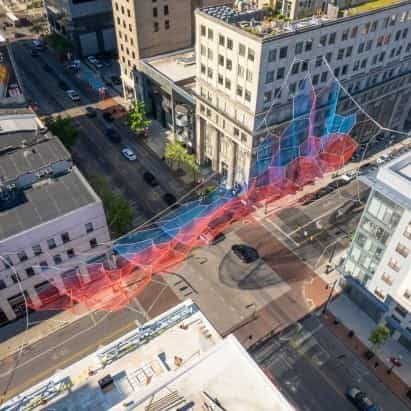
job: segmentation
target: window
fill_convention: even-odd
[[[226,67],[228,70],[232,70],[232,60],[228,59],[226,59]]]
[[[403,295],[405,299],[410,300],[411,298],[411,292],[410,290],[406,290]]]
[[[371,27],[371,32],[375,32],[378,26],[378,21],[373,21]]]
[[[377,287],[374,291],[374,294],[378,297],[383,300],[385,299],[385,295],[382,290]]]
[[[338,52],[337,56],[337,60],[339,60],[343,59],[344,55],[344,49],[339,49]]]
[[[224,56],[220,55],[218,57],[218,63],[220,66],[224,66]]]
[[[23,262],[27,260],[28,258],[26,252],[24,250],[17,252],[18,259],[19,257],[20,262]]]
[[[326,46],[327,40],[327,35],[322,35],[320,38],[320,46]]]
[[[254,50],[250,49],[248,49],[248,60],[253,61],[254,61],[255,57],[255,54]]]
[[[284,67],[280,67],[277,71],[277,80],[283,79],[285,74],[285,69]]]
[[[48,265],[47,261],[41,261],[39,264],[42,270],[43,271],[48,269]]]
[[[353,47],[351,46],[347,48],[346,51],[346,58],[350,57],[352,54]]]
[[[220,74],[218,74],[218,83],[221,85],[223,85],[224,81],[224,79],[222,75]]]
[[[411,239],[411,221],[405,230],[403,234],[406,238]]]
[[[169,10],[168,5],[164,5],[164,14],[165,16],[169,14]]]
[[[154,32],[158,32],[159,30],[159,23],[158,22],[154,22]]]
[[[400,30],[396,32],[395,36],[394,41],[398,41],[400,39],[401,35],[401,30]]]
[[[344,30],[342,34],[342,41],[346,41],[348,38],[349,32],[349,28],[348,28]]]
[[[48,240],[47,241],[48,247],[50,250],[56,248],[56,243],[54,239],[50,239]]]
[[[373,41],[372,40],[368,40],[370,41],[367,41],[365,49],[366,49],[366,51],[370,50],[372,46]]]
[[[307,62],[306,60],[302,62],[301,67],[301,71],[304,72],[308,70],[308,60]]]
[[[211,79],[213,78],[213,71],[211,67],[208,67],[207,72],[208,77]]]
[[[97,247],[98,243],[97,245],[97,240],[94,238],[90,240],[89,243],[91,248],[93,248]]]
[[[328,52],[325,57],[327,62],[330,63],[332,58],[332,53],[330,52]]]
[[[33,268],[31,267],[28,268],[27,267],[25,271],[27,276],[30,277],[34,276],[35,274],[35,272]]]
[[[299,71],[300,62],[295,62],[292,67],[291,73],[293,74],[293,75],[298,73]]]
[[[295,94],[296,90],[296,83],[291,83],[289,86],[289,90],[292,95]]]
[[[232,50],[233,50],[233,40],[228,38],[227,39],[227,49]]]
[[[264,93],[264,104],[266,104],[270,102],[272,97],[272,92],[270,91],[268,91]]]
[[[70,241],[69,233],[68,232],[64,232],[66,233],[61,234],[61,238],[63,243],[64,244]]]
[[[10,276],[14,284],[17,284],[20,280],[21,282],[21,280],[18,274],[13,274]]]
[[[317,74],[315,75],[314,75],[312,79],[312,83],[313,85],[317,85],[319,81],[319,75]]]
[[[365,59],[363,59],[361,63],[361,69],[365,69],[367,64],[367,58]]]
[[[249,82],[251,82],[253,78],[252,71],[248,69],[246,71],[246,80]]]
[[[297,55],[302,53],[303,49],[303,42],[297,42],[295,46],[295,54]]]
[[[340,72],[340,68],[338,67],[334,69],[334,73],[335,77],[338,77]]]
[[[225,37],[221,35],[219,35],[219,45],[221,46],[225,46]]]
[[[329,43],[330,45],[335,44],[336,37],[336,33],[334,31],[332,34],[331,32],[329,39]]]
[[[201,33],[201,36],[205,37],[206,35],[206,27],[203,25],[202,24],[200,29]]]
[[[307,52],[312,50],[312,46],[313,42],[310,38],[310,40],[307,40],[305,44],[305,51]]]
[[[4,281],[0,279],[0,290],[3,289],[7,288],[6,287],[6,285]]]
[[[237,96],[242,97],[243,95],[243,88],[241,86],[237,85],[237,92],[236,90]]]
[[[167,31],[170,27],[170,23],[169,20],[165,20],[165,28]]]
[[[127,13],[128,17],[131,17],[131,14],[130,9],[127,9]]]
[[[75,253],[74,249],[71,249],[67,250],[67,255],[69,259],[73,258],[75,257]]]
[[[231,88],[231,82],[230,80],[226,78],[225,81],[225,89],[226,87],[229,91]]]
[[[394,310],[398,315],[404,318],[407,316],[408,311],[401,306],[399,305],[397,305]]]
[[[362,53],[364,51],[365,43],[363,42],[359,44],[358,49],[358,53]]]
[[[342,69],[342,75],[346,75],[348,71],[348,67],[349,67],[347,64],[343,66]]]
[[[266,74],[265,84],[266,83],[270,83],[274,81],[274,71],[268,71]]]
[[[158,10],[156,6],[154,9],[153,7],[153,17],[156,17],[154,18],[158,17]]]
[[[271,50],[269,50],[268,57],[268,62],[274,62],[276,59],[277,50],[275,49]]]
[[[403,30],[402,37],[404,40],[408,35],[408,28],[406,28]]]
[[[35,256],[37,256],[41,254],[42,254],[42,250],[40,245],[35,245],[31,247],[33,248],[32,249]]]
[[[381,47],[383,43],[384,39],[384,36],[380,36],[377,38],[377,42],[376,47]]]
[[[352,28],[351,33],[351,38],[355,38],[357,34],[358,30],[358,27],[356,26]]]
[[[245,90],[245,100],[248,102],[252,101],[251,100],[251,92],[247,90]]]
[[[61,262],[62,264],[62,259],[60,254],[55,254],[57,255],[53,256],[53,260],[56,265],[60,264]]]
[[[323,56],[317,56],[315,62],[315,67],[320,67],[322,65],[323,61]]]
[[[212,31],[209,27],[208,32],[208,38],[209,40],[213,40],[213,29]]]
[[[396,252],[398,253],[405,258],[407,258],[409,254],[410,250],[404,245],[400,243],[398,243],[396,248]]]
[[[392,277],[385,273],[381,276],[381,280],[388,285],[391,286],[393,283]]]
[[[238,65],[237,69],[237,73],[240,78],[244,78],[244,75],[245,71],[243,66],[239,65]]]
[[[391,257],[390,262],[389,260],[388,266],[395,271],[398,272],[401,270],[401,267],[397,259],[393,257]]]
[[[327,81],[328,73],[327,71],[326,71],[322,73],[321,76],[321,82],[325,82]]]
[[[243,57],[244,57],[246,52],[246,48],[245,45],[241,44],[239,44],[239,55]]]
[[[207,55],[208,59],[213,59],[213,52],[209,47],[207,50]]]
[[[285,47],[281,47],[279,53],[279,58],[282,59],[287,57],[288,48],[286,45]]]
[[[353,67],[353,71],[358,71],[360,65],[360,61],[358,60],[354,62]]]

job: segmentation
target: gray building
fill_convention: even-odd
[[[59,297],[60,292],[64,290],[65,278],[71,276],[74,269],[78,268],[87,282],[88,276],[84,261],[92,255],[101,255],[109,244],[110,238],[103,206],[100,199],[73,163],[69,153],[58,139],[42,128],[41,124],[33,114],[27,114],[0,116],[0,296],[0,325],[25,314],[27,300],[39,306],[46,302],[42,300],[47,292],[48,298]]]
[[[116,44],[111,0],[46,0],[47,13],[52,31],[61,35],[72,41],[78,54],[85,56],[105,52],[111,52],[116,50]]]

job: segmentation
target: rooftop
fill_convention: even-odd
[[[67,411],[98,410],[159,411],[183,409],[193,411],[213,410],[260,411],[290,411],[295,410],[251,358],[233,335],[223,340],[191,300],[187,300],[163,314],[69,367],[4,404],[0,411],[34,410],[41,409],[46,403],[50,409]],[[107,385],[101,389],[101,382],[105,376]]]
[[[337,20],[343,17],[348,17],[364,13],[370,11],[386,7],[409,2],[406,0],[374,0],[366,1],[357,7],[340,10],[335,6],[330,6],[327,12],[321,15],[298,19],[291,21],[283,16],[277,14],[270,8],[260,8],[253,2],[246,0],[237,0],[234,5],[230,4],[209,7],[201,9],[201,12],[247,32],[261,38],[266,38],[289,33],[296,32],[315,27]]]
[[[68,213],[87,204],[96,202],[98,198],[73,164],[70,155],[59,140],[45,130],[30,130],[26,123],[26,131],[17,131],[6,133],[0,133],[0,240],[7,238]],[[7,121],[21,124],[18,118],[12,120],[7,115]],[[0,116],[0,130],[4,128]]]
[[[381,166],[379,168],[377,173],[370,173],[360,177],[361,180],[390,199],[394,202],[402,207],[411,211],[411,153],[407,153],[402,156]]]

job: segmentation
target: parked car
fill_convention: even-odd
[[[80,101],[80,97],[77,92],[71,89],[70,89],[66,91],[68,96],[72,101],[76,102]]]
[[[108,138],[115,143],[119,143],[121,142],[121,138],[117,132],[112,128],[106,128],[105,133]]]
[[[123,148],[121,151],[122,155],[128,160],[131,161],[135,161],[137,158],[135,153],[129,148]]]
[[[44,49],[44,44],[41,40],[37,39],[33,39],[32,41],[32,45],[36,50],[40,51]]]
[[[32,57],[36,57],[38,56],[38,52],[37,49],[33,48],[30,50],[30,53]]]
[[[143,174],[143,178],[146,183],[152,187],[154,187],[158,185],[158,182],[153,174],[149,172],[146,172]]]
[[[98,69],[100,69],[104,67],[104,66],[100,61],[96,59],[96,61],[92,64]]]
[[[87,106],[85,110],[86,110],[86,116],[90,118],[92,118],[96,117],[97,113],[96,109],[94,107],[88,106]]]
[[[366,394],[356,387],[352,387],[347,390],[346,394],[349,400],[361,411],[378,411],[378,409],[376,405],[368,398]]]
[[[70,88],[64,81],[60,80],[58,83],[59,88],[63,90],[64,91],[68,92],[70,89]]]
[[[233,245],[232,248],[233,253],[243,262],[246,263],[251,263],[259,259],[259,255],[258,251],[254,248],[246,245]]]
[[[106,111],[104,112],[103,113],[103,119],[107,121],[108,122],[113,122],[113,117],[111,113],[107,111]]]
[[[94,56],[90,55],[92,56],[88,56],[87,59],[87,60],[89,63],[94,65],[97,60]]]
[[[175,203],[177,202],[177,198],[172,194],[171,193],[167,193],[162,196],[162,197],[164,201],[168,206],[173,206],[171,205],[179,206]]]

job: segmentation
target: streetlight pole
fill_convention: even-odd
[[[334,281],[329,294],[326,302],[323,308],[322,313],[323,314],[325,314],[327,310],[328,306],[329,303],[331,299],[336,285],[338,281],[338,279],[337,279]]]

